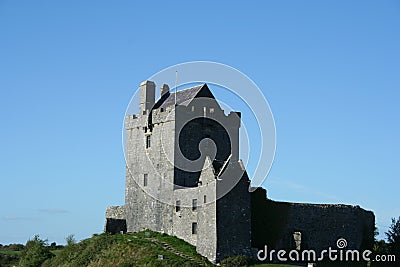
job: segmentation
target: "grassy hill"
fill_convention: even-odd
[[[67,246],[62,250],[58,251],[57,255],[43,263],[42,267],[69,266],[116,266],[120,267],[137,266],[213,266],[208,260],[197,253],[195,247],[177,238],[149,231],[144,232],[111,235],[107,234],[96,235],[73,245]]]
[[[37,237],[33,240],[28,241],[26,246],[18,245],[18,250],[13,251],[10,246],[8,250],[0,249],[0,267],[15,266],[49,267],[102,266],[124,267],[137,266],[213,266],[206,258],[198,254],[195,247],[178,238],[150,231],[143,232],[135,233],[117,234],[113,235],[103,233],[84,240],[78,243],[68,245],[64,247],[60,246],[55,249],[47,245],[45,241],[41,240]],[[226,262],[222,262],[221,266],[245,266],[238,264],[244,260],[239,257],[235,257]],[[256,266],[267,266],[282,267],[290,265],[273,265],[266,264]]]

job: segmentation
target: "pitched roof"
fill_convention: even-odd
[[[173,93],[168,93],[162,96],[155,104],[153,108],[154,109],[161,108],[165,108],[169,106],[171,106],[175,104],[175,100],[177,105],[183,105],[187,106],[199,93],[200,91],[204,92],[200,95],[203,96],[210,97],[214,98],[212,94],[209,90],[207,85],[206,84],[202,84],[202,85],[195,86],[181,90],[178,91]],[[175,93],[176,95],[176,100],[175,97]]]

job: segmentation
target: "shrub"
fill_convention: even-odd
[[[11,244],[3,246],[4,251],[5,250],[12,251],[20,251],[24,250],[25,246],[21,244]]]
[[[0,254],[0,266],[14,266],[18,265],[19,259],[17,255],[6,255]]]
[[[68,235],[65,239],[67,243],[67,246],[71,246],[75,244],[76,244],[76,239],[75,239],[73,234],[69,234],[71,235]]]
[[[50,248],[47,245],[47,240],[44,240],[40,239],[38,235],[35,235],[33,239],[27,241],[25,248],[22,252],[19,264],[20,266],[29,267],[34,267],[39,266],[46,260],[54,256],[55,255],[50,252]]]

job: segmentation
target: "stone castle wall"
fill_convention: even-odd
[[[347,240],[347,245],[346,249],[359,249],[372,248],[374,237],[374,214],[370,211],[366,211],[358,206],[325,204],[312,204],[298,203],[278,202],[267,199],[265,193],[265,189],[259,189],[252,194],[252,222],[253,238],[252,242],[254,247],[262,248],[266,245],[271,248],[278,249],[296,249],[296,243],[293,236],[295,232],[300,233],[301,237],[301,249],[311,249],[320,251],[329,247],[337,248],[336,243],[339,238],[343,238]]]
[[[171,119],[161,124],[154,124],[151,130],[148,125],[148,118],[147,113],[144,115],[140,115],[136,118],[128,116],[126,120],[126,128],[128,133],[126,139],[126,158],[127,162],[126,179],[126,193],[125,200],[127,227],[129,231],[140,231],[146,229],[173,234],[172,219],[173,206],[165,203],[172,203],[173,189],[174,166],[171,162],[171,155],[165,155],[166,152],[173,151],[173,147],[174,143],[169,136],[164,136],[165,133],[173,134],[174,130],[174,115],[170,113]],[[150,136],[150,146],[146,148],[146,136]],[[167,114],[155,114],[158,118]]]

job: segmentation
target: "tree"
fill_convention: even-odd
[[[388,254],[388,246],[384,240],[380,240],[375,242],[373,248],[373,252],[375,252],[377,254]]]
[[[378,242],[377,236],[378,238],[379,235],[379,231],[377,226],[375,224],[374,229],[374,242]]]
[[[71,235],[68,235],[65,239],[67,243],[67,246],[70,246],[76,244],[76,239],[75,239],[73,234],[69,234]]]
[[[390,252],[395,254],[397,259],[400,253],[400,215],[396,222],[395,218],[392,218],[392,223],[387,232],[385,233],[386,235],[390,251]]]
[[[53,242],[51,243],[49,248],[52,250],[53,250],[57,249],[57,245],[56,242]]]
[[[32,240],[28,240],[24,249],[21,254],[21,258],[19,264],[20,266],[29,267],[34,267],[39,266],[46,260],[54,256],[50,251],[49,247],[47,245],[47,240],[43,240],[39,238],[39,235],[35,235],[33,239]]]

